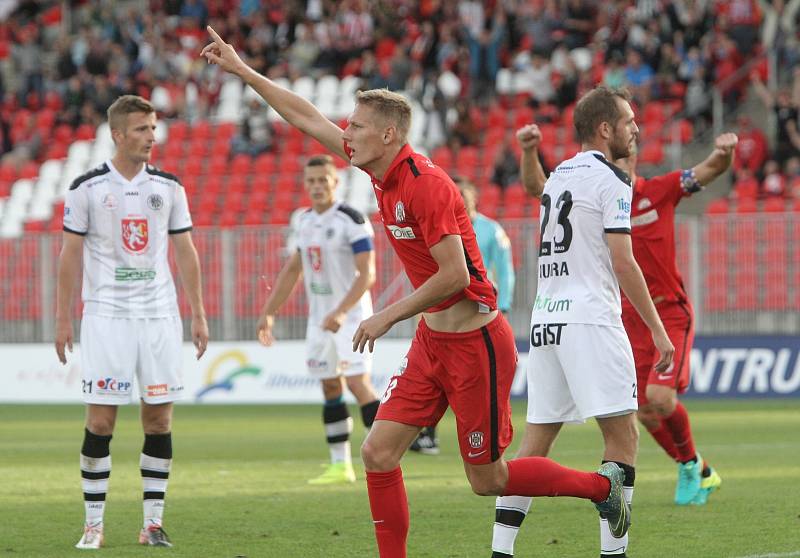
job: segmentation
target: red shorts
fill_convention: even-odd
[[[629,305],[625,306],[623,312],[623,323],[632,347],[637,374],[638,390],[638,401],[640,406],[647,404],[646,391],[647,385],[663,385],[673,388],[679,393],[685,392],[689,385],[690,377],[690,355],[694,338],[693,309],[687,302],[664,301],[658,304],[656,308],[666,330],[667,334],[675,348],[673,363],[667,371],[659,373],[654,368],[659,356],[652,339],[650,331],[637,312]]]
[[[455,413],[460,450],[464,461],[473,464],[485,464],[497,461],[511,441],[513,434],[509,396],[516,369],[517,353],[512,328],[499,312],[497,317],[487,325],[477,330],[461,333],[434,332],[421,320],[409,350],[396,376],[392,377],[381,401],[376,418],[420,427],[436,425],[449,405]]]

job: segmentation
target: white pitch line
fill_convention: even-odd
[[[783,553],[774,553],[754,555],[743,556],[735,557],[736,558],[781,558],[800,557],[800,551],[793,551],[795,552]]]

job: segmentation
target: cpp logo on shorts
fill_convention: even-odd
[[[131,390],[131,382],[127,381],[120,381],[112,377],[106,377],[98,380],[95,384],[97,392],[110,392],[125,393]]]
[[[473,449],[477,449],[483,446],[484,442],[484,433],[477,431],[469,434],[468,439],[469,444]]]
[[[328,368],[328,360],[320,360],[311,358],[306,361],[308,369],[314,371],[326,371]]]

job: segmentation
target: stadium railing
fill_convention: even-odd
[[[681,216],[676,224],[677,256],[689,295],[695,305],[697,333],[710,334],[754,333],[775,334],[796,332],[800,327],[800,242],[800,213],[706,215],[702,217]],[[192,233],[201,259],[204,298],[213,340],[253,340],[259,311],[285,258],[289,228],[284,226],[256,226],[225,229],[199,227]],[[0,342],[49,342],[53,340],[57,257],[61,246],[61,234],[42,232],[0,241]],[[538,223],[530,219],[502,220],[511,242],[517,280],[509,320],[520,338],[526,337],[538,277],[538,263],[534,245],[538,240]],[[383,308],[411,291],[402,267],[384,235],[376,231],[377,281],[372,291],[375,308]],[[298,286],[279,314],[276,329],[278,339],[301,339],[306,335],[306,303],[302,286]],[[413,320],[393,327],[390,337],[411,337],[414,327]],[[188,316],[188,306],[179,285],[179,300],[183,316]],[[76,299],[75,316],[76,336],[81,309]]]

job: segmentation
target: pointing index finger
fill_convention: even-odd
[[[216,31],[209,25],[207,25],[207,30],[211,36],[214,41],[220,46],[225,44],[225,43]]]

